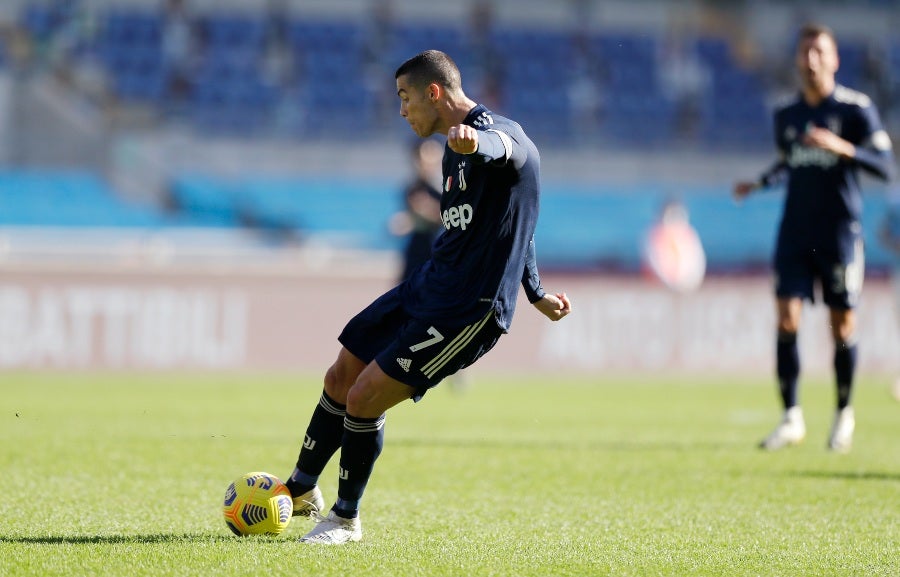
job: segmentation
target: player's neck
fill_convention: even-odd
[[[832,94],[835,88],[835,83],[833,80],[829,82],[824,82],[819,85],[808,85],[803,87],[802,92],[804,100],[807,104],[814,107],[820,104]]]
[[[456,100],[448,101],[446,113],[444,116],[446,119],[446,126],[440,132],[446,135],[448,128],[461,124],[465,120],[471,110],[478,105],[477,103],[465,96]]]
[[[449,102],[449,115],[451,119],[451,125],[456,125],[462,123],[468,115],[471,110],[478,104],[469,98],[464,94],[460,94],[459,97],[455,98]]]

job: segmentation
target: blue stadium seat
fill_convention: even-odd
[[[203,175],[182,175],[172,180],[170,187],[171,200],[179,213],[189,217],[185,222],[192,222],[204,226],[218,226],[235,227],[240,225],[242,219],[240,213],[237,187],[230,183]]]
[[[572,37],[567,33],[527,28],[499,28],[492,31],[490,41],[496,54],[517,54],[517,58],[504,61],[502,70],[504,102],[498,112],[521,123],[532,138],[545,142],[565,139],[571,119],[571,110],[566,91],[569,80],[569,67],[559,65],[572,59]]]
[[[836,76],[838,82],[854,89],[862,89],[863,81],[866,71],[866,67],[867,53],[868,49],[864,41],[854,41],[845,39],[841,39],[839,46],[840,58],[840,66]]]
[[[25,4],[19,18],[21,27],[30,33],[32,37],[41,42],[46,41],[64,22],[71,13],[72,6],[65,2],[45,3],[38,3],[30,2]]]
[[[327,20],[310,19],[293,21],[289,28],[289,38],[295,50],[300,54],[311,51],[326,52],[353,51],[361,48],[363,41],[363,30],[359,25],[341,20]]]
[[[399,22],[392,25],[390,31],[391,43],[389,61],[394,62],[397,66],[408,58],[426,49],[436,49],[444,51],[452,57],[459,67],[470,64],[471,55],[465,40],[462,28],[458,26],[452,26],[437,24],[412,24],[404,22]]]
[[[240,203],[244,212],[255,222],[294,229],[302,236],[328,238],[332,243],[361,248],[397,248],[399,239],[390,235],[387,229],[388,218],[398,209],[399,190],[394,190],[392,185],[377,184],[341,179],[282,179],[261,178],[245,180],[240,192]]]
[[[111,77],[114,90],[119,97],[125,100],[160,102],[165,95],[168,74],[163,59],[161,42],[162,34],[162,17],[156,12],[114,10],[109,12],[103,20],[94,50],[104,64]]]
[[[202,21],[202,25],[205,40],[208,46],[215,50],[219,49],[243,51],[261,51],[265,45],[267,30],[267,23],[260,14],[222,13],[217,14]]]
[[[166,225],[169,219],[156,208],[136,204],[121,199],[100,180],[87,172],[10,171],[0,173],[0,224],[18,226],[95,227],[154,227]]]

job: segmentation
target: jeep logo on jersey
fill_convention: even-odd
[[[790,152],[787,158],[788,163],[791,167],[806,166],[815,166],[826,169],[831,167],[837,164],[839,159],[837,155],[829,151],[812,147],[808,147],[795,143],[791,148]]]
[[[472,221],[473,211],[471,205],[467,204],[452,207],[444,211],[441,215],[442,222],[445,228],[449,230],[457,227],[462,230],[466,230],[468,224]]]

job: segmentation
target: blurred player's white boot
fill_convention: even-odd
[[[806,429],[804,420],[802,410],[798,405],[786,410],[782,420],[769,436],[762,440],[759,445],[761,449],[770,450],[777,450],[789,446],[797,445],[804,440],[806,433]]]
[[[853,435],[855,428],[855,417],[853,407],[847,407],[837,411],[835,415],[835,419],[832,427],[828,445],[828,448],[837,452],[845,452],[849,451],[852,445]]]
[[[310,516],[311,513],[321,511],[325,506],[324,500],[321,492],[317,485],[310,490],[303,494],[293,498],[293,516]]]
[[[312,512],[311,517],[317,522],[316,526],[304,536],[300,538],[300,542],[337,545],[361,540],[362,534],[360,517],[349,519],[340,517],[332,510],[325,516]]]

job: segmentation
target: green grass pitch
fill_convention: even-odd
[[[362,504],[363,542],[335,548],[302,545],[296,541],[311,521],[295,519],[282,537],[233,537],[221,517],[221,502],[228,482],[241,473],[260,469],[283,477],[291,471],[309,414],[320,393],[320,377],[245,375],[60,375],[7,373],[0,377],[0,576],[147,575],[475,576],[716,575],[898,575],[900,565],[900,404],[889,397],[886,377],[862,376],[856,390],[857,432],[854,450],[846,456],[825,451],[834,393],[828,378],[806,379],[802,391],[809,436],[801,447],[773,454],[761,453],[754,445],[778,420],[775,386],[770,379],[630,377],[528,379],[475,375],[468,390],[458,394],[443,385],[418,404],[401,404],[387,416],[385,448]],[[329,503],[336,493],[336,458],[324,473],[321,486]]]

